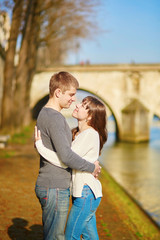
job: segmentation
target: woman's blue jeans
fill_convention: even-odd
[[[82,193],[82,197],[74,198],[73,196],[72,201],[73,203],[68,219],[65,234],[65,239],[68,240],[79,240],[81,235],[82,235],[82,239],[89,240],[97,240],[99,239],[96,225],[96,218],[95,213],[100,203],[101,199],[102,198],[99,198],[95,199],[94,195],[91,189],[86,185],[84,185]]]
[[[43,231],[44,239],[47,240],[63,240],[65,239],[64,234],[64,230],[66,222],[66,220],[68,212],[69,204],[70,190],[68,189],[65,190],[61,189],[52,189],[39,186],[36,185],[35,190],[37,196],[40,202],[42,209],[42,213]]]

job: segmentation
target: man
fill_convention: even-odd
[[[96,176],[100,170],[98,162],[94,164],[88,162],[80,157],[71,150],[72,134],[64,116],[59,112],[64,108],[69,108],[73,101],[75,101],[75,97],[76,91],[79,86],[78,82],[70,73],[64,72],[60,72],[53,75],[50,80],[49,89],[49,99],[47,103],[40,112],[37,121],[37,126],[41,133],[43,144],[48,148],[56,152],[59,158],[68,168],[66,169],[57,167],[49,163],[40,155],[40,168],[35,190],[38,198],[41,204],[42,210],[43,231],[45,240],[64,240],[64,230],[68,211],[70,191],[69,191],[71,176],[71,169],[75,169],[92,173]]]

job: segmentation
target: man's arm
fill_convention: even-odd
[[[99,135],[94,132],[85,132],[85,134],[82,133],[78,138],[77,140],[73,142],[72,146],[72,150],[76,153],[81,157],[82,157],[86,160],[90,160],[90,162],[95,162],[96,159],[97,161],[99,154]],[[41,136],[40,129],[39,131],[35,125],[35,143],[37,150],[39,153],[41,155],[47,160],[51,163],[59,167],[66,168],[67,168],[67,166],[63,164],[61,160],[60,160],[55,152],[49,149],[44,146],[42,141]],[[91,158],[91,154],[93,155],[92,160]],[[89,152],[89,157],[88,155]]]
[[[94,171],[95,165],[89,162],[82,158],[71,150],[70,142],[69,142],[67,134],[67,129],[65,128],[69,126],[68,125],[66,126],[65,118],[59,113],[56,113],[52,118],[48,118],[48,123],[49,129],[48,127],[49,135],[50,136],[56,151],[56,152],[59,158],[64,164],[73,169],[90,172],[92,173]]]
[[[52,164],[59,167],[63,168],[67,168],[69,167],[64,164],[63,163],[58,157],[56,153],[56,152],[53,151],[49,149],[44,146],[42,140],[37,140],[35,143],[36,148],[39,154],[42,156],[48,161]]]
[[[59,158],[63,163],[73,169],[77,169],[77,170],[90,172],[92,173],[96,171],[98,172],[100,171],[100,167],[95,164],[90,163],[88,162],[84,159],[80,157],[75,153],[71,150],[70,142],[69,141],[67,137],[66,128],[66,124],[64,117],[59,113],[54,114],[50,111],[49,113],[45,114],[43,119],[41,119],[41,123],[46,130],[44,131],[47,133],[51,140],[53,144],[57,154]],[[67,127],[69,129],[68,124]]]

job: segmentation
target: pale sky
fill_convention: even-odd
[[[160,63],[160,0],[101,0],[103,5],[103,9],[97,12],[98,16],[99,24],[105,27],[109,32],[101,34],[94,40],[86,40],[81,43],[81,48],[78,54],[74,53],[70,54],[66,62],[66,63],[70,64],[74,64],[81,61],[86,62],[88,59],[91,64],[129,63],[133,62],[138,63]]]

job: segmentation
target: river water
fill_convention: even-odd
[[[147,213],[154,220],[159,227],[160,225],[160,121],[153,121],[150,133],[150,141],[147,143],[139,143],[137,144],[133,143],[115,142],[115,121],[111,118],[108,122],[109,135],[108,140],[103,149],[100,158],[100,162],[104,167],[110,174],[136,201]],[[72,117],[67,120],[71,128],[78,124]]]
[[[108,142],[103,149],[100,161],[114,179],[128,192],[160,227],[160,121],[153,121],[150,133],[150,141],[147,143],[143,143],[135,144],[120,142],[115,142],[115,131],[109,132]],[[114,124],[114,122],[109,122],[110,126]]]

